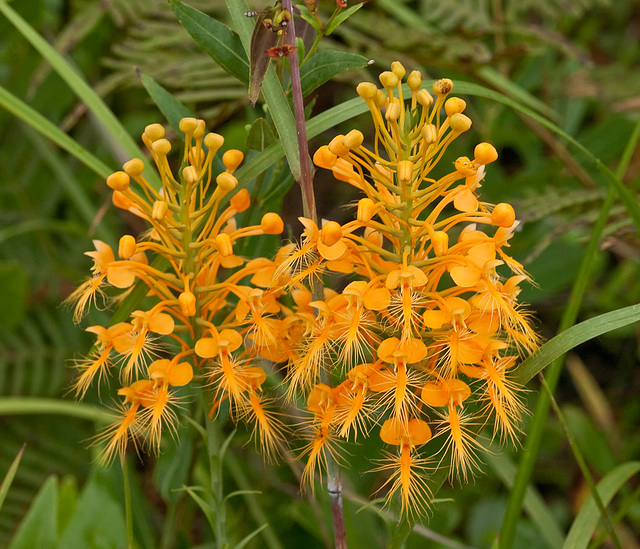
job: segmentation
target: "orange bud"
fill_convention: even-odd
[[[466,107],[466,103],[463,99],[455,97],[451,97],[446,101],[444,106],[446,114],[450,117],[454,114],[458,113],[462,113]]]
[[[114,190],[119,191],[123,191],[127,190],[130,184],[130,178],[128,174],[123,171],[118,171],[108,176],[106,182],[109,187]]]
[[[447,233],[443,231],[435,231],[431,239],[433,247],[434,254],[439,257],[447,253],[448,249],[448,242],[449,238]]]
[[[515,210],[510,204],[506,203],[498,203],[494,208],[491,214],[491,223],[497,226],[507,228],[511,227],[514,223],[516,219]]]
[[[220,189],[226,192],[228,192],[234,189],[238,183],[236,178],[230,173],[226,172],[223,172],[217,176],[216,181],[217,184]]]
[[[349,148],[344,145],[343,140],[345,136],[343,135],[338,135],[332,139],[328,146],[329,150],[334,154],[338,156],[346,156],[349,152]]]
[[[449,94],[453,88],[453,83],[449,78],[444,78],[437,81],[433,83],[433,90],[436,95],[441,96],[445,96]]]
[[[218,251],[223,257],[227,257],[233,255],[233,244],[229,235],[225,233],[219,233],[215,238],[215,244]]]
[[[154,153],[160,156],[165,156],[169,154],[171,150],[171,143],[166,139],[159,139],[153,142],[151,149],[152,149]]]
[[[164,127],[160,124],[155,123],[149,125],[145,127],[144,133],[149,139],[152,143],[164,137],[165,135],[165,131]]]
[[[192,134],[197,127],[198,123],[197,119],[190,117],[185,117],[180,120],[179,124],[179,128],[183,133],[188,134]]]
[[[471,128],[472,122],[470,118],[465,115],[461,113],[455,113],[450,116],[449,120],[449,124],[452,130],[457,133],[463,133],[467,131]]]
[[[407,83],[409,87],[413,92],[417,92],[421,85],[421,74],[418,70],[413,70],[407,78]]]
[[[188,317],[192,317],[196,315],[196,298],[194,294],[190,291],[186,291],[181,293],[178,297],[179,304],[181,308],[183,314]]]
[[[243,188],[231,198],[230,203],[231,207],[238,212],[243,212],[249,208],[250,204],[250,197],[249,193],[246,188]]]
[[[404,183],[411,181],[413,173],[413,169],[414,165],[413,162],[406,160],[398,162],[397,173],[397,177],[399,182]]]
[[[357,86],[356,91],[361,98],[365,99],[365,101],[369,100],[374,100],[377,94],[378,90],[374,83],[366,82],[362,82]]]
[[[163,200],[159,200],[154,202],[152,209],[152,217],[154,220],[161,221],[165,216],[168,210],[168,203]]]
[[[130,177],[135,178],[141,175],[144,169],[144,163],[141,159],[135,158],[130,160],[123,165],[123,169]]]
[[[384,71],[379,75],[379,79],[382,85],[387,89],[393,88],[398,85],[399,79],[397,75],[392,72],[388,71]]]
[[[126,260],[131,258],[136,252],[137,245],[136,240],[133,236],[129,235],[125,235],[120,238],[119,243],[118,253],[119,257]]]
[[[372,219],[375,212],[375,203],[369,198],[363,198],[358,202],[357,217],[358,222],[366,222]]]
[[[362,144],[364,140],[364,137],[361,131],[354,129],[347,133],[343,140],[344,146],[351,150],[359,148]]]
[[[261,220],[261,228],[264,234],[281,234],[284,229],[284,224],[282,219],[277,213],[269,212],[264,215]]]
[[[323,243],[328,246],[332,246],[342,239],[343,234],[342,229],[340,224],[334,221],[327,221],[322,228],[320,238]]]
[[[244,158],[244,154],[240,151],[235,149],[230,149],[224,153],[222,159],[223,163],[227,169],[227,173],[233,173],[242,162]]]
[[[480,143],[475,147],[474,151],[475,161],[477,164],[484,165],[494,162],[498,158],[498,154],[495,148],[492,144],[486,143]]]
[[[209,150],[210,154],[215,154],[220,148],[224,142],[224,137],[218,134],[214,133],[208,133],[204,138],[204,144]]]

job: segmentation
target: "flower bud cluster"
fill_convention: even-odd
[[[470,427],[492,421],[500,439],[517,440],[522,410],[521,388],[508,378],[521,353],[535,350],[539,340],[517,298],[520,284],[528,278],[521,265],[507,254],[508,243],[517,224],[513,207],[505,202],[494,206],[480,201],[479,193],[486,166],[497,159],[496,149],[486,142],[476,146],[472,158],[458,157],[450,173],[440,174],[442,153],[473,123],[465,114],[466,101],[449,95],[454,87],[450,79],[437,80],[427,92],[417,70],[406,76],[411,97],[401,83],[407,71],[397,62],[379,76],[382,89],[367,81],[356,88],[371,113],[376,132],[369,141],[357,130],[338,136],[314,154],[314,163],[362,192],[355,219],[342,225],[330,220],[321,226],[301,217],[304,228],[302,240],[280,264],[278,274],[285,279],[296,302],[282,336],[288,346],[288,396],[304,395],[313,419],[305,475],[309,480],[342,440],[352,440],[375,433],[383,447],[395,449],[382,467],[391,469],[389,497],[398,492],[403,512],[421,511],[429,504],[424,472],[427,463],[440,464],[444,456],[450,457],[451,475],[464,480],[478,469],[480,447]],[[319,277],[333,273],[350,276],[341,292],[325,289],[323,296],[312,291]]]
[[[211,411],[214,415],[222,401],[229,400],[232,417],[252,421],[260,444],[268,455],[276,451],[283,428],[272,412],[266,409],[262,388],[267,372],[253,363],[261,344],[269,344],[255,316],[279,313],[278,291],[266,288],[265,260],[247,260],[236,254],[240,241],[249,236],[281,234],[284,222],[277,213],[266,213],[258,225],[238,227],[235,216],[249,208],[252,201],[246,189],[239,189],[234,173],[244,158],[239,150],[228,150],[221,156],[225,171],[215,175],[212,161],[224,142],[223,136],[206,132],[204,121],[185,117],[178,126],[186,139],[178,175],[173,174],[168,158],[173,147],[160,124],[147,125],[142,138],[158,171],[163,187],[156,189],[144,177],[145,161],[133,158],[106,180],[113,191],[113,204],[143,220],[150,228],[137,238],[128,234],[119,239],[117,259],[109,243],[94,240],[95,250],[86,254],[93,259],[92,275],[69,298],[75,305],[75,320],[79,322],[97,297],[120,301],[137,285],[145,287],[144,309],[132,311],[129,321],[86,328],[98,338],[90,355],[78,364],[79,372],[74,388],[81,399],[96,379],[111,378],[120,383],[121,415],[99,438],[105,445],[103,456],[106,462],[125,451],[129,439],[140,440],[151,449],[158,451],[163,431],[176,431],[179,387],[191,386],[196,373],[212,391]]]

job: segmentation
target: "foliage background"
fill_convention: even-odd
[[[73,358],[87,352],[90,342],[60,304],[87,271],[90,262],[83,254],[96,236],[115,243],[117,233],[137,230],[134,220],[113,211],[107,187],[94,173],[4,110],[0,110],[0,467],[3,475],[25,441],[27,447],[0,514],[0,546],[29,547],[43,527],[17,530],[28,509],[43,500],[57,511],[57,527],[68,547],[117,547],[124,533],[121,471],[97,468],[88,442],[97,424],[84,418],[48,413],[20,413],[15,402],[38,398],[67,400]],[[346,71],[313,95],[314,114],[355,96],[355,84],[386,69],[393,59],[423,72],[424,79],[443,77],[476,83],[523,101],[554,122],[614,170],[640,113],[640,6],[632,0],[505,1],[463,0],[456,2],[379,0],[368,3],[320,46],[363,54],[376,62],[368,71]],[[61,51],[102,97],[136,140],[148,123],[164,120],[141,85],[137,71],[152,77],[226,138],[225,147],[246,149],[247,125],[264,113],[249,106],[244,86],[217,66],[186,34],[164,0],[36,0],[11,4],[47,41]],[[490,100],[465,96],[474,125],[471,134],[457,142],[454,155],[469,154],[474,144],[484,139],[496,145],[501,158],[489,171],[483,188],[486,201],[513,201],[524,227],[513,241],[512,255],[523,262],[538,284],[525,292],[545,338],[555,334],[588,239],[606,193],[606,183],[591,161],[534,121]],[[581,346],[568,356],[556,396],[596,480],[621,463],[640,457],[640,377],[638,373],[638,326],[629,326]],[[262,493],[232,499],[228,518],[238,541],[261,525],[260,514],[271,524],[270,535],[254,538],[252,547],[324,547],[329,536],[322,493],[317,503],[299,494],[296,480],[288,466],[265,466],[240,432],[232,441],[225,480],[228,492],[249,487]],[[115,171],[128,157],[6,18],[0,16],[0,84],[56,124]],[[185,482],[188,459],[199,452],[187,425],[179,449],[168,448],[157,462],[148,458],[133,470],[136,536],[141,547],[188,547],[211,542],[211,534],[196,506],[176,490]],[[410,537],[407,547],[490,546],[500,525],[509,490],[501,480],[505,465],[489,458],[486,474],[465,487],[443,487],[431,521]],[[639,302],[639,236],[623,207],[617,203],[611,211],[578,319],[582,319]],[[551,416],[532,480],[563,530],[569,526],[588,490],[556,418]],[[376,478],[347,473],[347,526],[352,547],[382,547],[394,523],[360,506],[375,489]],[[639,547],[640,515],[636,483],[630,483],[616,501],[626,516],[616,527],[624,547]],[[355,198],[319,173],[316,182],[320,216],[339,221],[350,213],[341,206]],[[296,217],[301,214],[299,193],[294,187],[283,199],[283,213],[291,236],[299,230]],[[529,519],[520,521],[516,546],[548,547]],[[228,18],[223,0],[191,0],[189,4],[225,22]],[[640,176],[640,156],[634,154],[623,181],[637,194]],[[313,140],[312,150],[346,128],[368,126],[366,114]],[[353,471],[368,469],[358,458],[367,448],[355,448]],[[532,382],[528,408],[534,409],[538,386]],[[334,8],[332,1],[319,2],[325,18]]]

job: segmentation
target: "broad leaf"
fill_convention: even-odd
[[[243,82],[249,82],[249,65],[239,36],[225,25],[200,11],[184,4],[177,0],[170,0],[170,6],[181,24],[207,54],[213,58],[220,67]]]
[[[344,71],[365,68],[368,64],[368,59],[360,55],[345,52],[328,50],[322,51],[311,57],[300,69],[302,92],[304,97],[308,96],[313,91],[336,75]]]

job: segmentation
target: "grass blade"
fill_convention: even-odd
[[[118,119],[106,105],[100,97],[65,59],[15,11],[4,0],[0,0],[0,11],[11,23],[32,45],[85,104],[103,126],[113,139],[122,149],[121,156],[132,157],[141,157],[143,153]],[[160,188],[160,182],[158,176],[150,171],[147,178],[150,182]]]
[[[1,509],[7,494],[9,490],[14,478],[23,455],[26,446],[25,442],[14,459],[5,476],[0,487],[0,509]]]
[[[600,515],[599,511],[592,495],[590,495],[583,505],[572,525],[563,546],[563,549],[586,549],[598,524]],[[627,481],[634,475],[640,471],[640,462],[636,461],[632,461],[620,465],[606,475],[598,484],[598,492],[603,503],[607,504]]]

